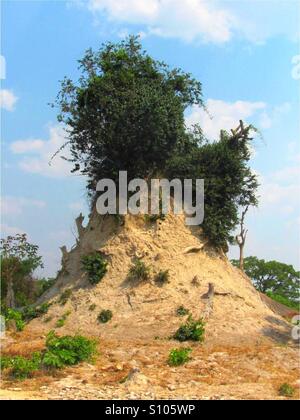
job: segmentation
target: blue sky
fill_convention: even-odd
[[[122,0],[50,1],[7,1],[1,1],[1,55],[7,66],[1,80],[2,158],[1,230],[3,235],[26,231],[31,241],[39,245],[44,258],[46,275],[53,275],[59,267],[60,257],[59,246],[74,244],[75,231],[74,219],[81,211],[87,214],[85,179],[70,174],[66,163],[59,159],[48,165],[49,158],[64,141],[63,131],[56,121],[56,111],[47,104],[53,101],[59,89],[59,82],[65,75],[77,79],[77,61],[88,47],[98,48],[103,42],[119,40],[128,34],[140,34],[144,48],[156,58],[192,73],[203,85],[204,98],[212,118],[195,107],[188,111],[187,124],[200,123],[209,138],[216,138],[221,128],[229,129],[241,119],[258,126],[264,139],[256,139],[251,166],[260,175],[260,208],[251,211],[247,220],[249,232],[246,254],[268,259],[276,259],[299,266],[300,191],[299,186],[300,149],[299,144],[299,97],[300,75],[299,26],[299,1],[261,0],[207,1],[199,0]],[[233,248],[230,255],[237,256],[237,249]]]

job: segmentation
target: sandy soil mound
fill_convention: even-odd
[[[118,218],[111,216],[101,217],[95,211],[91,216],[87,226],[82,227],[82,217],[77,220],[79,236],[76,246],[68,253],[63,247],[62,269],[55,285],[42,299],[54,302],[45,318],[33,320],[27,328],[33,331],[48,331],[55,326],[58,319],[67,312],[65,326],[58,331],[63,333],[72,332],[79,332],[109,339],[156,339],[169,337],[185,319],[176,316],[176,309],[181,305],[189,309],[194,318],[198,318],[207,313],[208,303],[207,295],[209,283],[213,283],[216,291],[206,325],[206,343],[246,343],[269,339],[288,342],[291,336],[289,324],[270,310],[253,287],[248,277],[232,266],[225,256],[211,249],[203,240],[200,228],[192,229],[185,225],[184,217],[170,214],[165,220],[151,224],[140,217],[126,216],[122,227]],[[97,286],[90,286],[86,273],[82,270],[81,257],[99,250],[109,261],[108,272]],[[135,258],[141,258],[151,269],[151,280],[137,285],[128,282],[128,272]],[[169,283],[159,287],[152,279],[160,270],[169,270],[170,278]],[[96,317],[102,309],[110,309],[113,313],[113,319],[106,324],[99,324]],[[71,289],[72,293],[67,303],[63,306],[56,302],[65,289]]]

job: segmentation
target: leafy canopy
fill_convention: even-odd
[[[239,206],[256,205],[257,201],[255,193],[258,185],[256,177],[249,168],[251,133],[255,129],[251,126],[243,127],[243,131],[229,133],[222,131],[219,139],[212,143],[206,142],[198,125],[188,130],[185,124],[185,111],[194,104],[204,108],[201,83],[179,69],[170,69],[165,63],[155,60],[142,50],[142,46],[136,37],[131,37],[119,43],[106,43],[97,53],[89,49],[79,62],[81,75],[77,83],[65,77],[56,101],[60,111],[58,119],[67,126],[68,140],[58,153],[68,144],[71,155],[70,161],[74,163],[73,172],[78,171],[88,177],[87,188],[93,204],[96,197],[96,185],[99,180],[105,178],[117,180],[119,171],[124,170],[128,171],[128,180],[135,178],[154,178],[205,179],[205,216],[203,226],[204,232],[213,245],[226,248],[228,242],[233,241],[233,232],[239,221]]]
[[[202,105],[202,97],[201,84],[179,69],[170,70],[166,64],[155,60],[144,52],[137,38],[132,36],[118,44],[107,43],[97,52],[88,49],[83,59],[79,61],[82,75],[77,84],[67,78],[63,80],[61,90],[57,98],[57,103],[61,112],[57,118],[69,127],[69,141],[74,169],[88,176],[88,189],[93,192],[100,178],[117,178],[119,170],[127,170],[129,179],[140,177],[145,178],[164,170],[166,160],[170,157],[175,146],[185,138],[184,112],[187,107],[194,104]]]
[[[295,303],[299,303],[300,287],[299,289],[300,272],[295,270],[293,266],[276,261],[266,261],[253,256],[251,256],[244,259],[244,268],[245,272],[252,280],[256,289],[263,293],[270,294],[270,297],[275,297],[276,300],[280,300],[276,296],[285,298]],[[232,260],[233,264],[238,267],[238,260]],[[285,304],[289,302],[282,301]]]
[[[38,255],[38,246],[28,242],[26,234],[18,234],[15,236],[9,236],[0,240],[1,281],[1,299],[4,300],[7,293],[8,285],[11,282],[15,296],[16,306],[23,306],[33,302],[36,296],[36,290],[32,276],[34,271],[39,267],[43,268],[42,257]]]

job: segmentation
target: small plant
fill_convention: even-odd
[[[112,319],[113,314],[111,310],[102,310],[98,316],[97,318],[99,323],[106,323]]]
[[[195,321],[191,316],[190,316],[185,324],[181,325],[174,335],[173,338],[181,342],[188,341],[195,341],[202,342],[204,341],[205,329],[205,325],[202,319]]]
[[[91,304],[89,307],[89,311],[94,311],[96,308],[96,304]]]
[[[61,294],[59,299],[58,302],[61,306],[65,306],[68,301],[70,298],[72,294],[72,290],[71,289],[67,289],[65,290],[64,290],[62,294]]]
[[[166,270],[164,271],[159,271],[159,273],[157,273],[154,279],[155,283],[159,285],[163,285],[169,282],[169,276],[170,278],[169,271],[170,270]]]
[[[295,393],[295,388],[288,384],[289,383],[283,383],[279,388],[279,394],[280,396],[289,397],[293,397]]]
[[[150,275],[150,268],[146,266],[146,264],[142,261],[140,259],[136,259],[133,264],[129,271],[129,275],[128,276],[129,280],[133,281],[137,281],[139,282],[148,280]]]
[[[181,317],[185,316],[189,314],[189,310],[182,305],[180,306],[176,309],[176,315]]]
[[[185,363],[190,360],[190,354],[192,350],[189,348],[182,348],[180,349],[172,349],[170,352],[168,360],[168,364],[171,366],[179,366],[184,364]]]
[[[58,337],[52,330],[47,336],[46,345],[47,349],[42,359],[42,363],[44,367],[59,369],[67,365],[69,366],[78,364],[83,361],[92,361],[93,357],[96,353],[96,343],[92,340],[86,338],[82,336],[77,335],[73,337],[69,336]]]
[[[12,320],[15,321],[15,326],[16,324],[17,331],[23,331],[23,328],[24,330],[26,324],[24,320],[23,319],[22,313],[19,311],[14,309],[8,308],[6,311],[5,316],[5,320],[8,321]]]
[[[93,358],[96,354],[96,342],[79,335],[73,336],[67,336],[59,337],[52,331],[47,335],[45,351],[34,353],[30,359],[19,356],[12,357],[4,356],[0,358],[0,365],[1,371],[5,370],[9,370],[10,377],[21,380],[32,377],[34,372],[44,369],[60,369],[66,366],[75,365],[83,361],[92,362]]]
[[[4,361],[1,362],[1,369],[10,369],[9,374],[12,378],[22,380],[27,378],[32,377],[33,373],[39,370],[41,361],[41,353],[34,353],[31,359],[27,359],[23,357],[19,356],[12,357],[10,358],[6,357]]]
[[[28,321],[27,322],[31,321],[31,320],[39,317],[45,315],[48,311],[51,305],[51,303],[47,303],[47,302],[41,305],[36,307],[32,306],[27,306],[29,307],[24,308],[22,312],[24,320]]]
[[[66,311],[66,313],[62,315],[62,317],[57,320],[56,324],[56,328],[62,328],[64,326],[67,319],[70,314],[69,310],[67,313]]]
[[[93,253],[95,254],[88,255],[83,257],[81,261],[84,269],[88,274],[88,278],[90,283],[94,285],[99,283],[107,272],[107,267],[108,263],[100,253]]]

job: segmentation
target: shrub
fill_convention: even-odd
[[[96,353],[96,344],[94,341],[78,335],[74,336],[67,336],[59,337],[52,331],[47,335],[46,344],[46,349],[41,353],[33,353],[32,357],[29,359],[19,356],[13,357],[9,357],[5,356],[0,359],[1,365],[0,363],[1,370],[8,369],[10,370],[9,374],[13,378],[22,380],[32,376],[33,373],[44,368],[49,369],[60,369],[66,366],[75,365],[83,361],[92,361],[93,357]]]
[[[67,365],[68,366],[75,365],[83,361],[92,361],[93,356],[96,354],[96,344],[94,341],[79,335],[73,336],[75,337],[69,336],[58,337],[53,331],[48,334],[46,342],[46,348],[47,348],[42,361],[43,365],[48,368],[57,368],[59,369]]]
[[[181,325],[174,335],[174,337],[173,338],[181,342],[186,341],[197,341],[202,342],[204,341],[205,327],[203,320],[195,320],[190,316],[185,324]]]
[[[51,303],[47,303],[47,302],[41,305],[36,307],[32,306],[27,306],[29,307],[24,308],[22,312],[24,320],[28,321],[32,321],[31,320],[39,317],[45,315],[48,311],[51,305]]]
[[[34,353],[31,359],[27,359],[23,357],[19,356],[14,357],[10,358],[6,361],[6,368],[10,368],[10,376],[16,379],[22,380],[32,376],[33,373],[39,370],[41,361],[41,353]]]
[[[134,281],[145,281],[149,279],[150,273],[150,268],[146,266],[144,262],[139,259],[136,259],[133,264],[129,271],[129,277],[128,275],[129,280]]]
[[[290,385],[286,383],[283,383],[279,388],[279,395],[287,397],[293,397],[295,393],[295,388]]]
[[[183,364],[190,360],[190,354],[192,350],[189,348],[183,348],[179,349],[172,349],[170,352],[168,360],[168,364],[171,366],[178,366]]]
[[[189,314],[189,310],[183,306],[182,305],[180,306],[176,309],[176,313],[178,317],[179,316],[181,317]]]
[[[19,331],[23,331],[23,328],[24,330],[26,324],[25,323],[23,319],[22,313],[20,311],[9,308],[6,311],[5,315],[5,319],[6,321],[13,320],[15,321],[17,330]]]
[[[111,310],[102,310],[98,316],[98,322],[102,323],[106,323],[111,320],[113,315]]]
[[[159,271],[159,273],[157,273],[154,279],[155,283],[157,283],[159,285],[163,285],[169,282],[169,270],[164,270],[166,271]]]
[[[90,283],[94,285],[99,283],[107,272],[107,267],[108,263],[107,262],[102,255],[98,253],[93,254],[82,257],[82,264],[84,269],[88,274],[88,278]]]
[[[89,307],[89,311],[94,311],[96,308],[96,304],[91,304]]]
[[[72,290],[71,289],[68,289],[64,290],[62,294],[61,294],[59,299],[58,302],[61,306],[62,306],[66,305],[67,301],[68,301],[72,294]]]
[[[66,312],[66,313],[62,315],[62,317],[57,320],[56,324],[56,328],[60,328],[64,326],[67,319],[70,314],[70,311]]]

